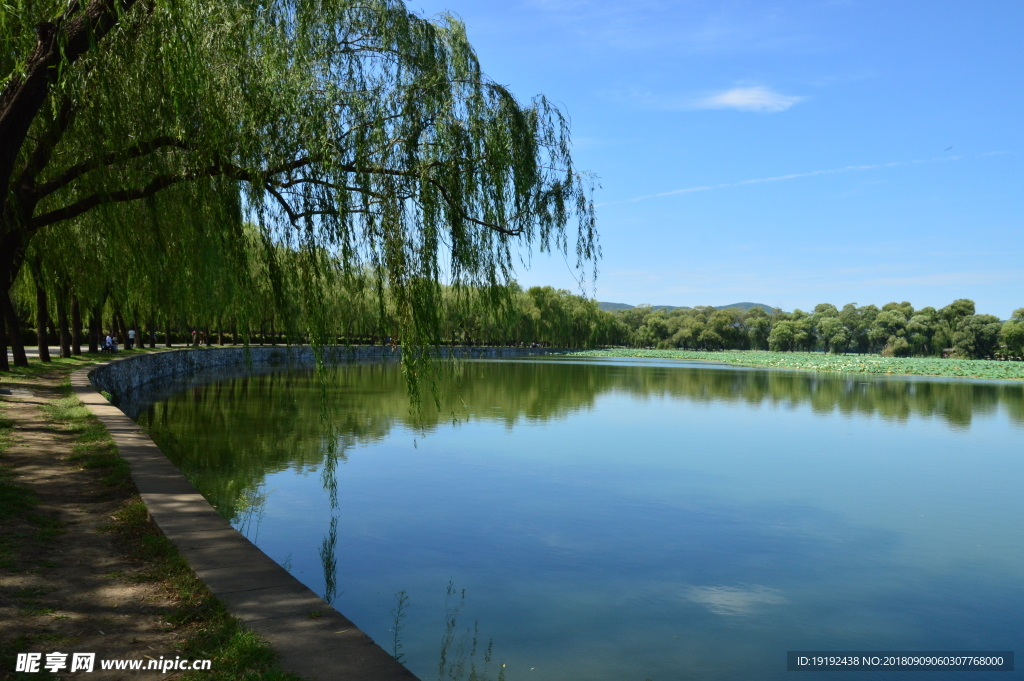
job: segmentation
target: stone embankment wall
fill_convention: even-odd
[[[89,373],[90,382],[98,389],[116,395],[124,395],[148,383],[161,379],[192,375],[209,369],[247,364],[311,365],[315,362],[313,350],[310,346],[249,346],[248,351],[243,347],[181,349],[134,356],[98,367]],[[325,363],[336,363],[398,360],[401,349],[388,346],[331,346],[324,349]],[[445,356],[451,355],[466,359],[506,358],[550,354],[551,350],[544,348],[467,347],[441,348]]]

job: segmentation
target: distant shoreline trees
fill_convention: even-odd
[[[1024,359],[1024,308],[1016,310],[1006,323],[991,315],[977,314],[973,300],[960,299],[942,308],[915,308],[908,302],[864,306],[820,304],[811,312],[707,307],[664,309],[645,306],[606,312],[593,299],[551,287],[523,288],[513,282],[497,287],[441,286],[436,304],[436,345],[534,345],[571,349],[624,346],[695,350],[757,350],[873,354],[926,357]],[[117,287],[117,278],[103,273],[118,270],[115,259],[95,270],[80,271],[52,256],[33,258],[10,293],[17,337],[9,344],[18,349],[27,337],[42,347],[59,344],[62,356],[78,355],[86,344],[95,352],[101,334],[110,331],[122,338],[133,328],[141,344],[189,343],[196,345],[311,343],[309,329],[322,328],[321,344],[407,344],[393,294],[377,286],[379,278],[370,272],[344,274],[340,267],[322,266],[321,271],[334,274],[317,286],[322,297],[316,306],[294,305],[304,296],[301,290],[277,292],[268,280],[267,265],[292,270],[302,266],[298,253],[279,246],[261,254],[262,242],[254,238],[247,248],[251,252],[234,263],[221,259],[218,249],[182,268],[152,263],[169,288],[166,297],[154,297],[146,287]],[[289,286],[300,286],[302,277],[285,279]]]
[[[616,312],[617,321],[626,327],[627,343],[638,347],[677,348],[693,350],[725,350],[820,351],[840,354],[850,352],[900,357],[915,356],[1021,359],[1024,352],[1024,308],[1016,310],[1009,321],[1003,322],[993,315],[977,314],[974,301],[959,299],[940,309],[925,307],[917,310],[908,302],[893,302],[883,306],[847,304],[841,310],[829,303],[818,304],[812,312],[769,312],[757,307],[746,310],[735,308],[716,309],[712,307],[678,308],[668,311],[643,306]]]

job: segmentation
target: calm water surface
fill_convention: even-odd
[[[400,641],[403,660],[421,679],[437,678],[449,581],[456,588],[446,607],[457,617],[448,659],[470,659],[471,641],[455,650],[468,628],[479,623],[478,669],[487,641],[494,640],[490,677],[503,662],[508,681],[784,679],[786,650],[1024,650],[1024,388],[1021,384],[809,374],[636,360],[473,361],[440,387],[441,409],[425,408],[420,425],[412,417],[401,374],[394,364],[353,364],[329,370],[325,385],[307,369],[279,369],[252,375],[199,377],[170,386],[156,403],[127,404],[158,444],[232,524],[391,651],[397,591],[409,595]],[[826,672],[829,679],[1016,679],[1020,673]]]

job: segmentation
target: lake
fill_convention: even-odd
[[[1024,650],[1024,386],[1016,383],[769,371],[682,362],[626,360],[521,359],[463,362],[416,411],[411,407],[400,370],[394,362],[333,367],[318,376],[309,368],[264,367],[181,380],[126,400],[126,409],[219,511],[262,550],[327,600],[423,679],[468,678],[471,663],[488,678],[515,681],[784,679],[787,650]],[[992,679],[991,672],[827,672],[827,679]],[[1003,672],[998,679],[1021,678],[1021,672]]]

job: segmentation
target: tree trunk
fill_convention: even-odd
[[[7,341],[6,324],[1,316],[0,319],[0,371],[9,373],[10,369],[7,350]]]
[[[21,327],[19,318],[8,293],[2,293],[0,296],[0,305],[4,306],[3,312],[7,330],[8,341],[12,350],[12,354],[15,367],[27,367],[28,363],[23,340],[21,333]]]
[[[171,324],[169,318],[165,324],[165,347],[172,347]]]
[[[118,342],[121,347],[124,348],[127,340],[127,329],[125,325],[124,320],[119,307],[115,306],[114,311],[113,325],[115,329],[115,334],[118,338]]]
[[[89,338],[89,353],[96,353],[100,352],[102,332],[102,305],[97,305],[92,309],[90,317]]]
[[[37,338],[38,354],[40,362],[50,362],[51,360],[48,349],[48,342],[47,333],[48,319],[47,298],[46,293],[41,284],[38,276],[34,276],[35,280],[37,312]]]
[[[71,331],[72,345],[72,355],[82,355],[81,344],[81,336],[82,322],[79,301],[76,295],[72,294],[71,301],[71,321],[72,327]]]
[[[54,340],[54,344],[58,349],[58,356],[60,356],[60,334],[57,325],[55,316],[48,313],[48,327],[47,340]]]
[[[232,340],[232,345],[238,345],[237,332],[237,323],[233,320],[230,331]]]
[[[152,350],[156,348],[156,343],[157,329],[155,321],[151,316],[148,325],[147,324],[149,335],[149,346]]]
[[[73,64],[108,33],[116,24],[123,13],[127,13],[137,0],[121,0],[117,3],[109,2],[70,3],[62,14],[52,17],[52,21],[41,22],[36,27],[36,44],[15,76],[7,80],[0,94],[0,137],[4,142],[0,147],[0,214],[4,213],[9,200],[10,184],[18,159],[33,123],[48,100],[52,83],[56,81],[56,72]],[[2,281],[0,285],[9,285],[11,281]]]
[[[71,336],[69,328],[69,324],[67,304],[67,288],[58,291],[57,300],[57,322],[60,347],[60,358],[71,358]]]

